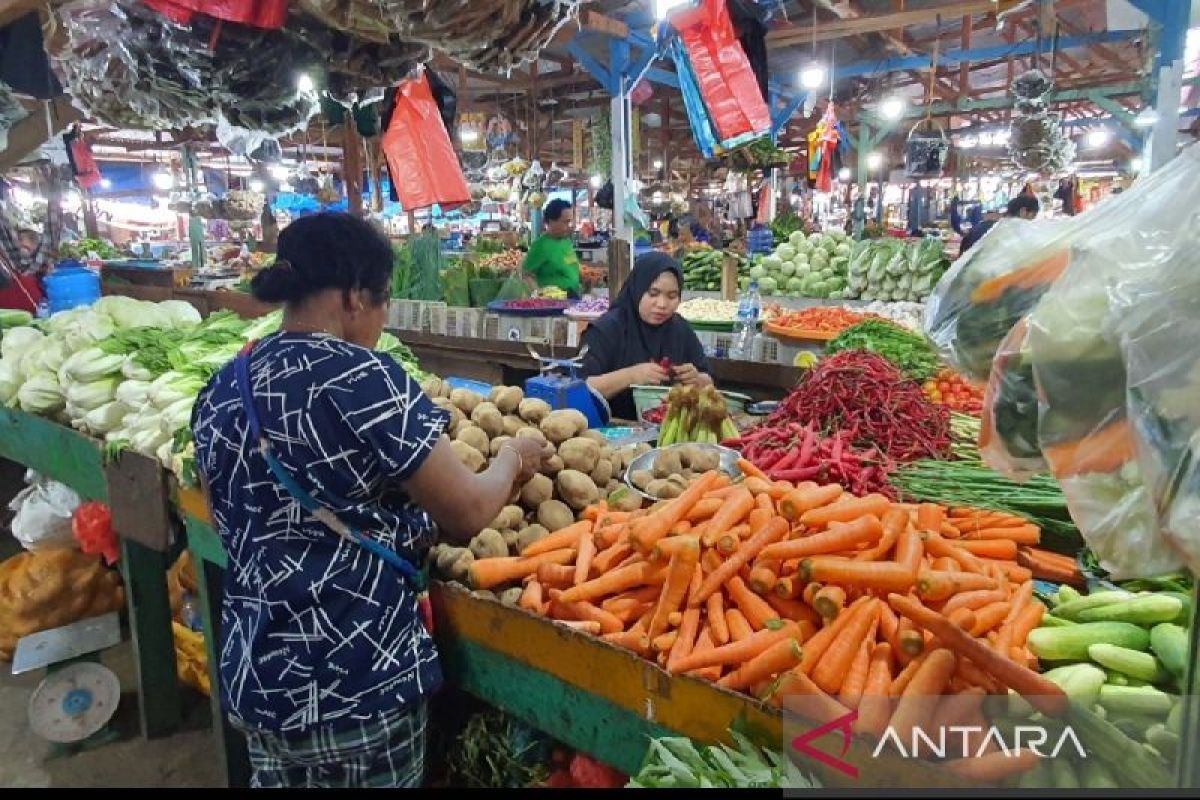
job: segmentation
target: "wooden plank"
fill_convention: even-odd
[[[836,39],[903,28],[933,21],[939,16],[946,18],[990,13],[1007,10],[1016,4],[1015,0],[974,0],[942,6],[880,15],[851,17],[819,23],[814,31],[813,27],[775,29],[767,34],[768,44],[781,46],[811,42],[815,33],[817,41]]]
[[[0,456],[12,460],[69,486],[86,499],[108,502],[109,494],[99,441],[58,423],[16,410],[4,408],[0,410]]]
[[[53,136],[62,131],[72,123],[83,118],[82,113],[71,104],[67,98],[61,97],[50,102],[49,125],[45,108],[41,106],[19,121],[9,130],[6,149],[0,153],[0,173],[7,171],[33,153]]]
[[[159,553],[165,552],[170,545],[171,531],[167,502],[168,493],[165,471],[158,460],[133,452],[123,452],[119,458],[105,466],[105,478],[108,483],[113,526],[123,538],[131,540]]]

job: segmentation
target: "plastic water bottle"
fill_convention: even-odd
[[[761,310],[761,299],[757,280],[753,280],[739,298],[737,317],[734,328],[733,345],[730,354],[732,358],[745,360],[751,357],[753,339],[757,333],[757,325]]]

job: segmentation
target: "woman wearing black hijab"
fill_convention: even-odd
[[[629,278],[607,313],[586,329],[582,342],[588,348],[582,370],[590,386],[608,399],[613,418],[634,420],[636,412],[630,387],[634,385],[658,385],[672,381],[699,387],[713,384],[702,345],[689,324],[675,313],[681,301],[683,275],[679,264],[667,254],[647,253],[637,259]],[[669,360],[669,369],[663,364]]]

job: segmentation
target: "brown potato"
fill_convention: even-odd
[[[575,516],[570,507],[564,502],[552,499],[539,504],[537,511],[538,522],[548,530],[552,532],[568,527],[575,522]]]
[[[637,488],[649,493],[649,487],[656,479],[654,472],[647,470],[640,470],[634,472],[630,475],[630,479]]]
[[[562,459],[567,468],[590,474],[596,467],[601,448],[595,441],[582,437],[575,437],[562,442],[558,449],[558,454]]]
[[[521,489],[521,502],[524,507],[531,510],[536,509],[544,502],[552,497],[554,490],[554,482],[545,475],[538,474],[533,476]]]
[[[567,469],[560,472],[555,483],[559,494],[566,503],[574,510],[580,511],[599,499],[599,490],[589,476],[579,471]]]

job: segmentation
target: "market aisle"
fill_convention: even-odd
[[[10,675],[8,663],[0,663],[0,754],[0,788],[61,787],[221,787],[223,782],[212,739],[207,699],[191,691],[185,695],[183,731],[169,738],[147,741],[138,736],[135,671],[131,643],[127,640],[104,654],[104,664],[117,674],[125,691],[113,723],[122,739],[92,751],[46,761],[51,745],[30,732],[26,710],[31,693],[44,676],[44,671],[17,676]],[[0,459],[0,561],[16,553],[21,548],[7,528],[11,513],[5,507],[21,486],[21,470]]]

